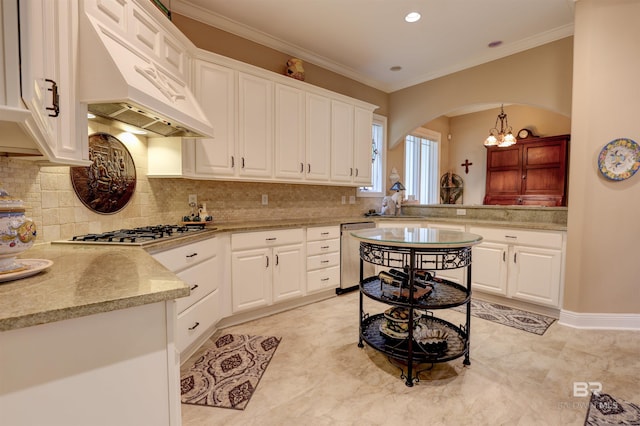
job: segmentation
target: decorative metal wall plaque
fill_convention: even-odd
[[[135,190],[136,184],[136,174],[135,165],[127,148],[115,137],[106,133],[95,133],[89,136],[89,157],[92,163],[89,167],[70,167],[70,175],[74,191],[83,204],[93,211],[104,214],[110,214],[118,212],[128,204]]]

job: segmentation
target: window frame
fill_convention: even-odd
[[[382,138],[381,149],[379,150],[380,162],[380,174],[379,178],[381,183],[381,191],[371,191],[361,190],[365,187],[358,187],[356,193],[357,197],[384,197],[387,191],[386,166],[387,142],[387,117],[373,113],[372,125],[378,125],[382,127]],[[375,178],[372,171],[372,182]]]
[[[434,185],[431,200],[420,200],[419,194],[408,194],[415,196],[421,204],[437,204],[439,199],[439,168],[442,149],[441,138],[441,133],[427,128],[419,127],[410,132],[404,139],[404,176],[405,186],[407,186],[407,176],[408,168],[406,163],[407,155],[407,137],[412,136],[418,138],[425,139],[434,143],[437,148],[437,155],[434,157],[429,157],[433,166],[434,164],[436,169],[432,176]],[[420,177],[422,177],[422,164],[421,160],[419,166],[420,173]],[[420,152],[415,153],[420,157]]]

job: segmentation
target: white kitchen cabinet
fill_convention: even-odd
[[[177,299],[176,304],[178,313],[176,347],[180,353],[199,345],[215,331],[215,326],[222,317],[221,296],[224,278],[224,268],[222,263],[224,248],[217,236],[203,240],[152,254],[154,258],[176,274],[180,278],[190,286],[190,293],[188,297]]]
[[[90,425],[94,426],[131,425],[177,426],[181,424],[179,361],[174,344],[175,326],[175,301],[169,301],[144,305],[7,331],[0,332],[0,424],[15,426],[50,425]]]
[[[194,89],[195,95],[203,111],[213,126],[214,132],[214,138],[208,138],[196,139],[191,142],[195,147],[195,175],[201,177],[232,176],[237,172],[236,161],[236,110],[237,72],[233,69],[215,64],[198,58],[195,62],[195,78]]]
[[[484,236],[483,242],[473,247],[472,287],[477,290],[556,308],[560,307],[560,299],[562,284],[562,270],[564,247],[564,236],[563,232],[475,227],[471,226],[470,232]]]
[[[306,160],[305,153],[305,93],[299,89],[281,84],[275,84],[275,175],[276,179],[302,180],[306,174],[304,164]]]
[[[235,167],[239,167],[238,175],[246,177],[254,177],[269,178],[273,176],[273,99],[274,83],[266,78],[240,72],[238,76],[238,154],[240,163]]]
[[[245,311],[269,305],[297,297],[301,297],[305,294],[304,255],[304,236],[302,228],[231,234],[232,309],[233,313]]]
[[[372,156],[373,142],[372,138],[373,112],[371,109],[366,109],[356,106],[354,109],[354,152],[353,159],[355,172],[353,177],[353,181],[367,187],[372,184]]]
[[[305,177],[307,181],[329,182],[330,178],[331,154],[331,101],[329,98],[312,93],[307,93],[306,100],[306,173]]]
[[[337,100],[331,100],[331,180],[335,182],[351,182],[354,177],[354,166],[353,162],[354,154],[354,106]]]
[[[331,288],[338,288],[340,285],[340,226],[326,226],[320,227],[307,228],[306,238],[307,236],[307,262],[306,266],[307,274],[307,294]]]
[[[19,2],[20,28],[20,61],[22,98],[32,116],[22,125],[37,142],[39,148],[48,160],[54,163],[70,165],[89,165],[87,127],[87,109],[77,101],[76,87],[78,62],[77,42],[78,38],[78,2],[71,0],[31,0]]]

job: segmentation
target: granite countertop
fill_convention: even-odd
[[[35,245],[19,257],[29,259],[48,259],[53,261],[53,266],[31,277],[0,283],[0,331],[4,331],[131,307],[189,296],[189,287],[173,273],[160,264],[144,250],[139,247],[56,244],[45,244]]]
[[[402,215],[398,216],[374,216],[307,218],[215,222],[209,225],[204,232],[150,244],[142,248],[138,246],[67,244],[37,244],[19,257],[27,259],[46,259],[54,261],[53,265],[41,273],[14,281],[0,282],[0,331],[4,331],[168,300],[188,296],[190,291],[188,285],[154,259],[151,254],[211,237],[221,232],[245,232],[284,228],[319,226],[335,226],[345,223],[399,221],[418,221],[422,222],[564,231],[567,225],[544,222],[524,222],[462,218],[440,218]]]

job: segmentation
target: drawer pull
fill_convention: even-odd
[[[327,281],[330,279],[328,278],[322,278],[321,281]]]
[[[267,238],[264,240],[269,241],[275,241],[278,239],[275,237],[269,237],[271,238]]]
[[[331,247],[329,246],[321,246],[321,249],[328,249]]]
[[[186,255],[187,258],[191,258],[196,256],[199,254],[196,252],[189,255]]]
[[[319,263],[328,263],[331,261],[327,260],[323,260]]]
[[[327,232],[321,232],[321,235],[326,236],[324,235],[328,235],[331,233]]]
[[[201,324],[198,322],[196,322],[193,326],[188,328],[188,330],[193,330],[199,326]]]
[[[199,287],[200,286],[196,284],[194,285],[190,288],[190,291],[193,291]]]
[[[505,238],[512,239],[517,239],[517,236],[507,235],[505,235]]]

